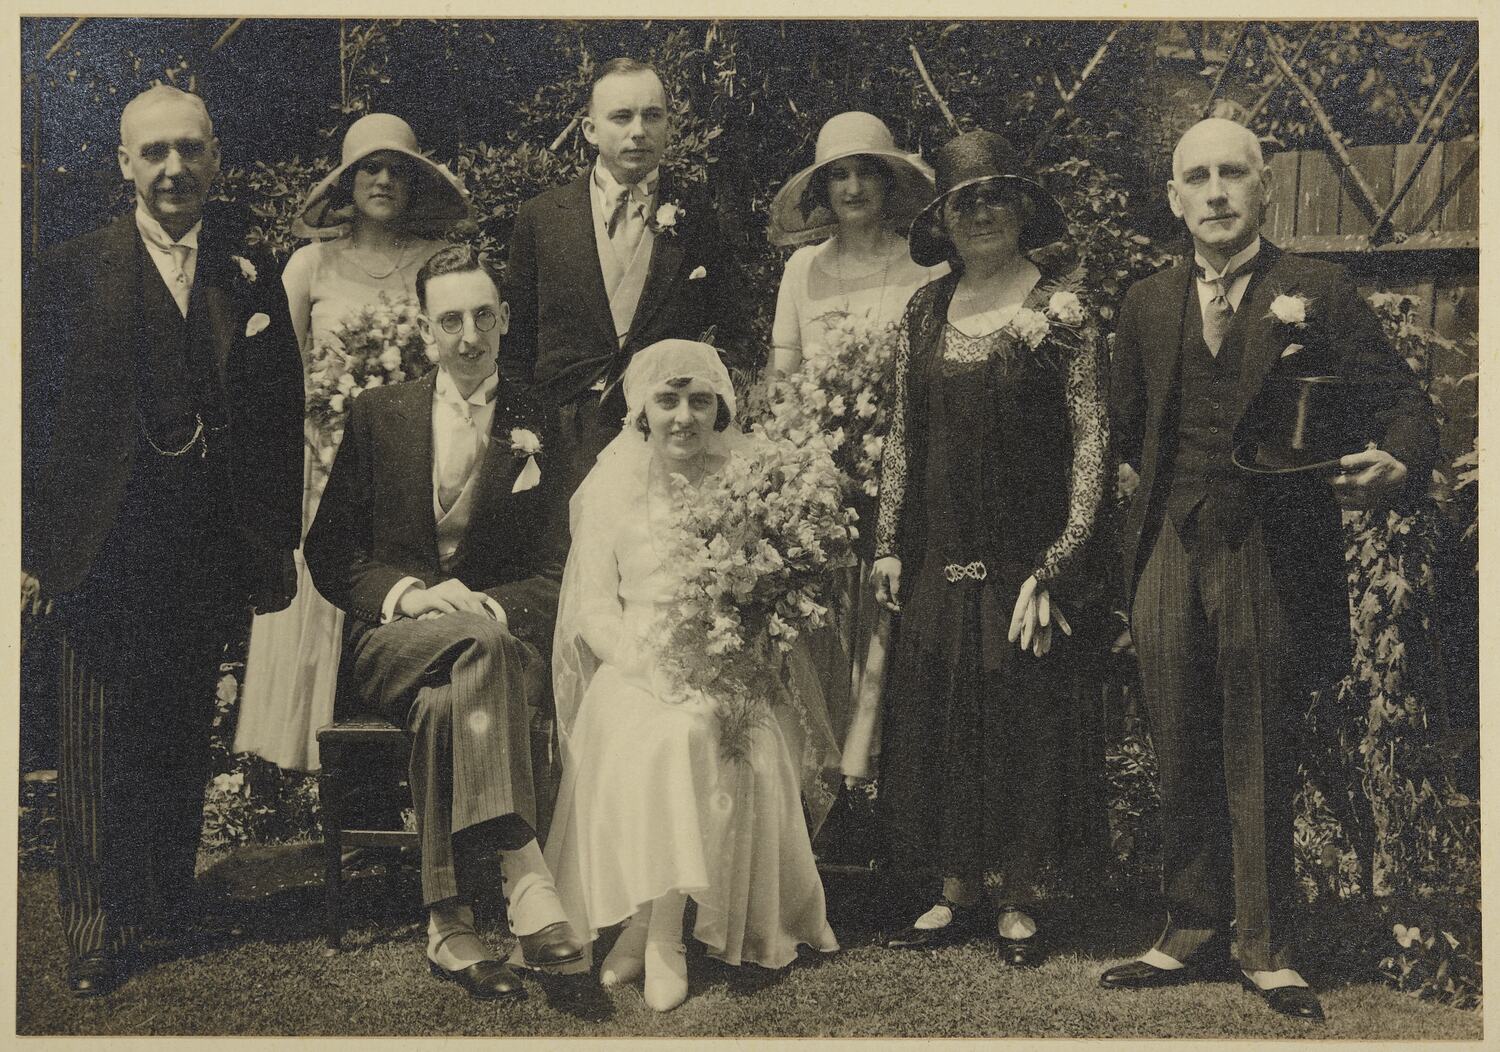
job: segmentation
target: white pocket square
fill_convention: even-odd
[[[248,320],[245,331],[245,337],[253,337],[268,327],[270,323],[270,318],[266,313],[258,312],[251,316]]]
[[[705,267],[699,264],[689,275],[688,278],[689,281],[696,280],[706,277],[707,271]]]
[[[529,456],[522,470],[518,475],[513,485],[511,493],[516,494],[533,488],[539,484],[541,475],[535,456]]]
[[[1304,350],[1304,345],[1294,343],[1288,345],[1281,353],[1280,357],[1285,358],[1291,356]]]

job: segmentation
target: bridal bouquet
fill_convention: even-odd
[[[840,311],[826,316],[826,342],[806,347],[801,368],[789,377],[771,380],[766,395],[769,430],[800,443],[814,433],[830,435],[835,462],[855,490],[873,498],[877,491],[884,439],[890,423],[888,392],[900,326],[871,327]]]
[[[419,308],[414,300],[403,297],[394,299],[382,294],[376,302],[351,310],[333,332],[313,346],[304,408],[322,472],[331,467],[351,402],[365,390],[423,375],[435,360],[421,336],[417,323]]]
[[[816,434],[800,444],[757,427],[750,442],[695,490],[682,476],[672,476],[673,516],[665,535],[665,564],[678,575],[675,600],[659,625],[656,646],[664,672],[680,695],[712,699],[721,724],[721,751],[727,759],[745,759],[749,733],[767,717],[772,700],[780,694],[776,675],[802,632],[825,625],[828,609],[821,600],[830,569],[853,564],[854,514],[844,507],[830,437]]]

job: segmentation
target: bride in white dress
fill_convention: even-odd
[[[745,436],[731,426],[735,402],[729,376],[712,346],[666,340],[637,353],[624,375],[627,425],[600,457],[570,504],[572,545],[563,583],[553,654],[556,705],[563,738],[564,777],[545,852],[571,925],[589,943],[603,928],[628,921],[599,973],[607,987],[644,975],[645,1001],[658,1012],[677,1007],[688,995],[682,920],[687,897],[697,904],[693,934],[713,956],[733,965],[746,961],[777,969],[793,962],[802,943],[823,951],[836,951],[800,795],[837,768],[834,743],[805,657],[798,665],[796,701],[768,674],[768,689],[779,692],[773,718],[752,732],[746,760],[723,759],[712,699],[687,700],[676,693],[653,659],[652,630],[674,590],[657,543],[671,513],[668,474],[679,473],[695,484],[722,466]],[[810,791],[809,813],[816,823],[825,809]]]

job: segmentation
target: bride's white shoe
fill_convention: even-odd
[[[600,980],[602,986],[609,987],[626,984],[642,976],[644,965],[644,955],[647,938],[650,909],[648,905],[629,919],[601,965]]]
[[[658,940],[649,940],[644,949],[644,998],[647,1005],[655,1011],[664,1012],[674,1009],[686,1000],[688,990],[685,948],[680,941],[674,944]]]

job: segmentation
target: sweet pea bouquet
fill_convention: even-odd
[[[664,565],[678,575],[675,600],[658,626],[655,647],[667,678],[682,695],[711,699],[721,724],[721,751],[727,759],[745,759],[750,732],[767,718],[772,700],[782,694],[776,679],[796,641],[806,630],[826,625],[828,609],[821,600],[830,569],[853,564],[854,514],[843,505],[831,439],[819,433],[799,444],[757,426],[748,443],[696,489],[680,476],[671,477],[673,516],[664,538]]]
[[[840,311],[826,316],[826,342],[806,347],[801,368],[791,376],[772,380],[766,393],[768,408],[765,429],[800,444],[818,432],[828,436],[835,463],[853,488],[871,497],[876,496],[884,439],[890,424],[888,392],[899,333],[898,325],[871,327]]]
[[[320,470],[326,472],[331,466],[352,401],[367,389],[422,376],[434,361],[416,323],[420,309],[414,300],[404,297],[392,299],[383,293],[375,302],[350,311],[335,331],[314,345],[308,378],[305,411]]]

